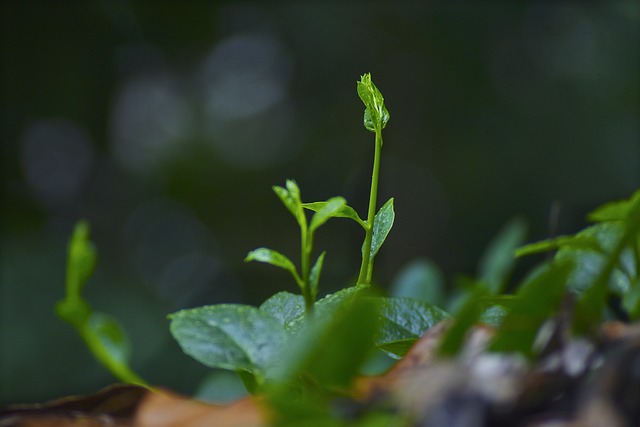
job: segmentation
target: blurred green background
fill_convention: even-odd
[[[0,404],[39,401],[71,394],[90,393],[114,381],[93,359],[73,330],[53,316],[54,303],[62,298],[67,240],[77,218],[88,218],[99,253],[99,265],[85,292],[95,309],[115,315],[132,336],[134,369],[151,382],[191,395],[209,370],[183,355],[169,334],[166,314],[182,308],[225,302],[258,304],[277,290],[295,291],[293,282],[282,270],[242,262],[247,251],[259,246],[269,246],[297,258],[298,233],[295,222],[269,188],[296,178],[306,202],[342,195],[364,216],[368,197],[374,137],[362,127],[363,106],[356,95],[356,80],[368,71],[385,97],[392,118],[385,132],[379,201],[395,196],[397,222],[376,262],[376,281],[384,289],[403,266],[420,256],[433,259],[450,279],[457,273],[473,275],[484,246],[506,221],[519,214],[528,219],[530,240],[550,234],[549,212],[552,205],[561,206],[556,233],[572,232],[584,226],[584,213],[600,203],[629,196],[640,184],[640,7],[637,1],[583,2],[379,2],[49,1],[14,1],[2,2],[2,244],[0,295]],[[328,250],[320,291],[329,292],[350,283],[358,271],[362,230],[349,221],[334,220],[319,232],[316,248]]]

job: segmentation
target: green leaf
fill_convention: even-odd
[[[322,252],[316,261],[310,272],[309,282],[310,284],[311,294],[314,301],[317,298],[319,280],[323,265],[324,257],[325,259],[326,252]]]
[[[282,254],[274,250],[267,248],[258,248],[248,253],[248,254],[245,258],[245,262],[256,261],[270,264],[288,271],[293,275],[297,283],[300,285],[301,281],[295,266],[289,258]]]
[[[600,222],[621,221],[626,219],[640,204],[640,188],[632,195],[630,199],[612,202],[608,203],[597,208],[588,215],[588,219],[593,222]]]
[[[394,207],[393,203],[394,199],[392,197],[383,205],[375,216],[373,227],[373,233],[371,247],[371,256],[373,259],[384,242],[393,225],[395,217]]]
[[[360,294],[370,289],[370,286],[366,285],[355,285],[327,295],[315,303],[312,316],[307,316],[304,312],[287,324],[289,329],[293,331],[300,331],[305,322],[311,317],[316,319],[329,317],[339,307],[348,307],[351,302]]]
[[[346,202],[344,198],[340,197],[334,197],[326,201],[325,205],[314,214],[311,221],[310,228],[311,233],[312,233],[329,219],[333,217],[336,217],[338,212],[342,210],[342,208],[346,206]]]
[[[406,354],[416,342],[419,338],[407,338],[405,339],[400,339],[395,341],[376,343],[376,346],[383,352],[387,355],[394,359],[399,359],[405,356]]]
[[[285,346],[286,335],[284,329],[277,319],[270,314],[252,306],[231,304],[222,304],[179,311],[169,316],[171,333],[178,342],[184,352],[207,366],[235,371],[244,370],[253,374],[260,383],[268,374],[269,369],[281,356]]]
[[[533,243],[518,248],[515,252],[515,256],[518,257],[556,250],[561,248],[572,249],[586,249],[588,250],[603,251],[597,240],[590,236],[583,235],[579,235],[562,236]]]
[[[416,339],[423,335],[423,333],[440,321],[450,318],[449,314],[434,305],[421,301],[410,298],[386,298],[378,297],[373,299],[380,304],[380,308],[379,315],[382,320],[374,342],[382,351],[387,351],[390,356],[397,358],[403,356],[405,353],[398,353],[388,352],[388,348],[393,348],[394,343],[410,339]]]
[[[504,227],[489,245],[479,263],[479,279],[485,283],[492,294],[498,294],[502,291],[513,268],[515,261],[514,252],[524,241],[526,233],[526,224],[521,218],[515,218],[505,225]]]
[[[67,264],[66,289],[67,297],[74,298],[80,297],[82,288],[93,273],[97,260],[97,252],[95,246],[89,239],[90,229],[89,224],[85,221],[79,221],[75,227],[69,244]]]
[[[483,311],[483,307],[482,298],[487,295],[487,290],[483,287],[476,287],[464,297],[464,301],[460,305],[452,324],[446,331],[437,351],[441,356],[452,357],[456,355],[463,345],[468,332],[477,322]]]
[[[360,98],[365,105],[364,120],[364,125],[367,130],[374,132],[383,129],[386,125],[390,117],[388,112],[384,104],[384,99],[381,93],[372,81],[370,73],[368,73],[361,76],[361,80],[357,84],[357,91]]]
[[[412,298],[439,306],[445,304],[445,281],[444,276],[437,265],[430,260],[424,259],[416,259],[404,267],[393,280],[389,293],[394,297],[407,297]]]
[[[117,321],[113,317],[106,314],[94,312],[89,318],[86,326],[91,334],[93,334],[101,343],[105,351],[109,354],[110,358],[122,364],[126,364],[129,359],[131,351],[130,344],[128,337]]]
[[[591,287],[611,257],[614,250],[625,234],[624,224],[620,223],[606,222],[589,227],[576,234],[575,238],[585,241],[593,241],[591,248],[583,248],[572,245],[561,247],[556,256],[556,260],[570,259],[575,265],[568,281],[571,289],[580,293]],[[605,279],[609,289],[621,295],[628,291],[631,287],[631,278],[637,271],[632,251],[629,249],[623,250],[618,255],[617,259],[613,260],[612,273]]]
[[[629,313],[631,320],[635,321],[640,319],[640,277],[636,277],[635,282],[629,291],[624,294],[622,300],[622,305],[625,310]]]
[[[278,186],[272,186],[273,190],[287,208],[294,216],[301,227],[306,226],[306,219],[304,215],[299,188],[294,180],[286,180],[286,188]]]
[[[560,262],[548,265],[533,274],[519,289],[515,299],[512,303],[509,312],[504,319],[490,347],[491,351],[510,352],[519,352],[528,357],[533,356],[534,349],[533,345],[541,325],[556,312],[565,294],[567,280],[573,267],[571,262]]]
[[[304,315],[305,309],[305,302],[303,296],[283,291],[277,293],[268,299],[260,306],[260,310],[264,311],[274,317],[279,323],[285,327],[289,327],[289,323],[293,320]]]
[[[332,408],[332,402],[335,401],[336,391],[347,390],[362,368],[373,350],[372,340],[376,322],[376,311],[374,305],[362,298],[357,299],[333,307],[332,311],[322,316],[307,318],[302,333],[291,341],[283,357],[282,370],[277,377],[279,381],[271,382],[266,396],[269,407],[277,413],[276,425],[299,426],[347,425],[336,420]]]
[[[333,217],[348,218],[352,219],[362,226],[364,228],[366,228],[366,224],[364,220],[362,220],[354,209],[348,205],[344,205],[332,215]],[[316,212],[320,211],[321,209],[325,207],[328,202],[324,200],[323,202],[319,202],[303,203],[303,208]]]

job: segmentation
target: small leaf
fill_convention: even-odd
[[[298,317],[304,315],[305,309],[305,302],[303,296],[283,291],[277,293],[265,301],[260,307],[261,310],[269,314],[278,320],[283,326],[288,327],[289,322]]]
[[[301,226],[307,222],[303,211],[299,188],[294,180],[286,180],[286,188],[278,186],[272,186],[273,190],[287,208],[293,215]]]
[[[301,281],[295,266],[288,257],[274,250],[267,248],[258,248],[250,252],[249,252],[245,259],[245,262],[256,261],[270,264],[288,271],[292,274],[297,283],[300,285]]]
[[[612,202],[603,205],[594,210],[588,215],[588,219],[593,222],[600,222],[621,221],[626,219],[633,210],[640,206],[640,190],[638,190],[629,198],[631,199]]]
[[[555,238],[545,240],[525,245],[515,250],[515,256],[518,257],[556,250],[561,248],[574,249],[588,249],[598,251],[603,251],[597,240],[590,236],[576,234],[578,235],[566,236],[559,236]]]
[[[286,337],[283,326],[270,314],[251,306],[231,304],[222,304],[179,311],[169,316],[171,321],[170,330],[184,352],[207,366],[235,371],[244,370],[253,374],[259,382],[266,377],[270,367],[281,357]]]
[[[334,197],[326,201],[325,205],[313,215],[310,226],[310,232],[312,233],[329,219],[333,217],[336,217],[338,212],[346,205],[345,199],[341,197]]]
[[[445,302],[445,281],[444,276],[436,264],[429,260],[425,259],[416,259],[403,268],[394,279],[389,292],[392,297],[408,297],[427,302],[436,305],[443,305]]]
[[[373,227],[373,233],[371,247],[371,257],[373,258],[377,253],[384,242],[393,225],[395,217],[394,207],[393,203],[394,199],[392,197],[383,205],[375,216]]]
[[[333,217],[348,218],[352,219],[358,223],[364,228],[366,228],[366,224],[364,220],[362,220],[354,209],[348,205],[344,205],[338,210],[333,214]],[[317,202],[305,203],[302,206],[306,209],[317,212],[323,208],[328,203],[325,201],[321,202]]]
[[[116,320],[112,317],[106,314],[94,312],[89,318],[87,323],[87,327],[94,336],[99,340],[103,347],[109,354],[110,358],[122,364],[126,364],[130,356],[130,343],[128,338],[124,331]]]
[[[317,296],[319,280],[323,264],[324,258],[327,252],[322,252],[316,261],[310,272],[309,282],[311,291],[312,299],[315,300]]]
[[[489,287],[489,291],[493,294],[497,294],[501,293],[512,270],[515,262],[514,251],[524,242],[526,231],[526,223],[521,219],[515,218],[504,226],[504,227],[489,245],[480,261],[479,268],[479,279]]]
[[[380,304],[379,315],[382,321],[374,342],[381,350],[386,351],[392,343],[408,339],[417,339],[427,330],[440,321],[450,318],[449,314],[435,306],[427,303],[410,298],[383,298],[379,297],[373,299]],[[398,358],[405,354],[392,353],[388,355]]]

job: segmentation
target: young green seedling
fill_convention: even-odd
[[[375,141],[374,158],[368,210],[366,221],[361,219],[353,208],[345,205],[335,216],[350,218],[362,226],[365,231],[365,238],[362,248],[362,260],[357,283],[367,285],[371,284],[373,273],[373,264],[374,258],[388,234],[393,224],[395,216],[393,198],[389,199],[376,214],[378,186],[382,146],[383,146],[382,132],[389,120],[390,116],[384,104],[384,98],[379,90],[372,81],[370,73],[363,75],[357,85],[357,92],[365,107],[363,123],[366,129],[375,133]],[[303,204],[305,208],[316,211],[323,208],[325,202]]]
[[[286,187],[273,186],[273,190],[296,219],[301,229],[301,252],[299,273],[292,261],[283,254],[268,248],[259,248],[250,252],[244,261],[256,261],[268,263],[289,271],[300,288],[304,297],[307,312],[311,312],[317,295],[319,277],[324,259],[325,251],[320,255],[311,268],[310,260],[313,244],[314,232],[331,217],[344,217],[353,219],[365,229],[365,238],[362,249],[362,261],[358,278],[356,284],[370,285],[372,278],[374,257],[387,236],[394,222],[393,198],[386,202],[376,215],[378,184],[382,144],[383,146],[382,130],[386,125],[390,116],[384,104],[384,98],[371,79],[371,75],[366,73],[357,84],[357,92],[365,106],[364,117],[364,125],[366,129],[375,133],[375,141],[374,160],[367,220],[362,220],[353,208],[347,205],[342,197],[334,197],[324,202],[302,203],[299,188],[294,180],[287,180]],[[305,208],[315,212],[309,225],[304,212]]]
[[[82,296],[82,289],[92,274],[97,261],[97,252],[89,237],[89,225],[84,221],[79,221],[76,225],[69,244],[68,253],[65,298],[57,303],[55,310],[58,316],[73,326],[96,358],[100,362],[118,379],[124,382],[142,385],[146,385],[145,381],[136,374],[128,365],[128,360],[130,351],[128,339],[125,333],[116,321],[109,315],[93,311],[90,305]]]
[[[259,248],[252,251],[246,256],[245,261],[257,261],[271,264],[289,271],[300,288],[305,301],[306,312],[311,312],[317,296],[319,279],[325,255],[325,251],[320,254],[313,266],[311,266],[311,256],[315,231],[330,218],[338,216],[340,211],[346,206],[346,201],[341,197],[334,197],[322,203],[322,207],[315,212],[309,224],[308,222],[300,196],[300,189],[294,180],[286,180],[286,187],[273,186],[273,190],[296,219],[299,224],[301,235],[300,274],[290,259],[277,251],[267,248]]]

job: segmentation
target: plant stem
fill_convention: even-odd
[[[379,174],[382,142],[381,128],[377,127],[375,134],[375,150],[369,203],[367,219],[367,225],[363,249],[362,262],[359,275],[357,282],[359,284],[370,284],[372,277],[373,260],[371,256],[371,251],[373,232],[373,228],[377,205],[377,200],[378,180]]]
[[[311,285],[309,280],[310,270],[310,259],[312,244],[312,235],[310,235],[307,225],[305,220],[305,224],[301,225],[301,268],[302,292],[305,302],[305,309],[308,315],[313,311],[313,306],[314,302],[311,290]]]

